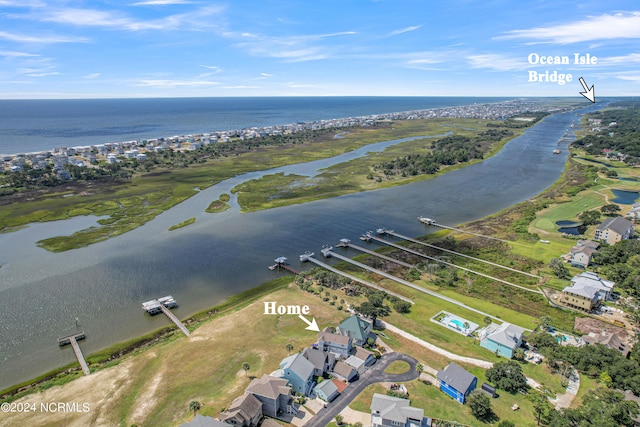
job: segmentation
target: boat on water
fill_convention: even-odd
[[[420,216],[417,218],[419,222],[420,222],[427,225],[431,225],[435,224],[435,220],[434,220],[430,218]]]
[[[559,154],[562,152],[558,149],[554,149],[553,152],[553,154]]]

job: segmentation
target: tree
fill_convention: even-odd
[[[496,426],[499,427],[516,427],[516,425],[512,422],[507,420],[503,420]]]
[[[424,367],[421,363],[417,363],[415,368],[418,373],[422,373],[424,369]]]
[[[540,329],[544,331],[549,329],[551,326],[552,319],[550,317],[546,316],[542,316],[539,320]]]
[[[484,420],[488,418],[492,413],[489,397],[483,392],[479,390],[474,390],[469,396],[467,400],[467,404],[468,404],[474,417],[480,420]]]
[[[539,426],[541,421],[549,415],[552,408],[547,398],[544,394],[535,392],[531,397],[533,404],[534,414],[536,418],[537,426]]]
[[[590,211],[585,211],[583,212],[578,215],[578,219],[586,226],[590,225],[594,225],[600,222],[600,214],[598,211],[592,210],[588,210]]]
[[[245,377],[247,377],[247,373],[250,368],[250,367],[249,363],[245,362],[244,362],[242,366],[242,368],[245,372]]]
[[[286,350],[288,351],[289,355],[290,355],[294,348],[294,346],[290,343],[289,342],[286,346]]]
[[[600,210],[602,214],[611,216],[616,214],[622,209],[616,204],[609,204],[602,206]]]
[[[336,414],[335,420],[337,425],[340,426],[342,425],[344,420],[343,416],[338,414],[337,416]]]
[[[549,263],[548,265],[556,275],[559,278],[568,278],[570,274],[569,275],[569,271],[562,260],[563,259],[557,258],[552,258]]]
[[[496,385],[497,387],[510,393],[514,393],[526,390],[527,388],[526,378],[523,373],[520,364],[515,361],[498,362],[486,372],[486,377],[488,381]]]
[[[393,305],[394,309],[399,313],[409,313],[411,309],[411,305],[409,302],[401,300],[397,300]]]
[[[483,321],[486,326],[489,326],[492,322],[492,321],[491,317],[487,316],[485,316]]]
[[[194,412],[194,418],[195,416],[197,411],[201,409],[201,403],[197,401],[194,400],[189,403],[189,410]]]

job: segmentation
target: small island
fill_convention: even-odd
[[[225,211],[231,207],[227,202],[230,200],[230,195],[224,193],[220,195],[219,199],[212,202],[209,205],[205,210],[205,212],[210,213],[220,213]]]
[[[188,219],[172,226],[171,227],[170,226],[168,230],[171,231],[193,224],[196,220],[196,218],[194,217],[192,217]]]

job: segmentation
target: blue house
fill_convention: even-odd
[[[525,330],[518,326],[506,323],[499,325],[492,323],[478,332],[480,340],[480,346],[489,350],[501,356],[511,359],[515,350],[522,344],[523,335]]]
[[[456,364],[451,362],[447,367],[437,372],[437,379],[439,383],[440,389],[442,391],[460,403],[464,404],[468,395],[477,387],[477,378]]]
[[[282,360],[280,364],[280,369],[272,375],[288,380],[292,390],[306,396],[310,396],[312,390],[314,385],[313,375],[314,373],[314,365],[305,358],[301,353],[297,353]]]

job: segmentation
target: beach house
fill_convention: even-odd
[[[522,344],[523,335],[525,330],[518,326],[506,322],[499,325],[492,323],[477,332],[480,339],[480,346],[489,350],[500,356],[511,359],[515,350]]]
[[[601,223],[596,229],[594,237],[597,240],[606,241],[608,244],[613,245],[619,241],[628,239],[634,235],[634,224],[630,221],[621,217],[614,217],[612,218],[608,218]]]
[[[262,403],[262,411],[265,416],[275,418],[279,418],[284,414],[296,414],[297,412],[293,400],[291,387],[289,387],[286,379],[270,376],[265,374],[260,378],[253,379],[244,392],[252,395]]]
[[[352,338],[354,345],[361,346],[365,344],[368,338],[372,338],[375,342],[376,336],[371,333],[372,323],[367,321],[356,315],[350,315],[348,318],[341,322],[337,328],[337,333]]]
[[[477,388],[477,378],[453,362],[443,369],[438,371],[436,376],[440,390],[462,404],[464,404],[468,395]]]
[[[426,427],[431,425],[431,421],[424,417],[424,410],[410,406],[410,400],[376,393],[372,397],[370,408],[371,412],[371,427]]]
[[[286,379],[291,386],[292,390],[306,396],[310,395],[313,388],[314,382],[313,378],[315,369],[313,364],[306,359],[301,353],[297,353],[282,360],[280,364],[280,369],[273,374],[275,376]]]

